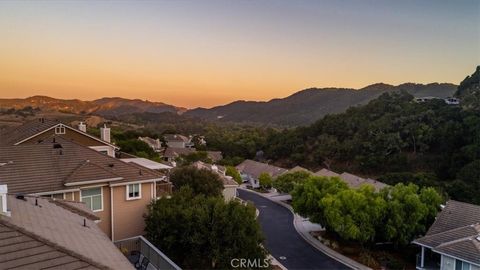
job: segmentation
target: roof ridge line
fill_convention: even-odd
[[[112,160],[115,160],[115,162],[121,162],[133,168],[138,169],[130,163],[124,162],[114,157],[112,157],[108,155],[103,154],[91,148],[80,144],[76,142],[71,140],[67,140],[67,139],[61,136],[58,136],[62,139],[68,142],[68,143],[72,143],[76,145],[84,148],[90,150],[90,151],[108,158]],[[154,171],[142,166],[142,170],[144,167],[144,169],[150,171]],[[108,170],[107,171],[108,173]]]
[[[434,234],[426,235],[420,238],[422,238],[433,237],[439,235],[439,234],[443,234],[445,233],[454,231],[462,229],[469,227],[474,227],[475,225],[479,225],[480,223],[476,223],[468,225],[467,225],[459,227],[458,227],[444,231],[440,232]]]

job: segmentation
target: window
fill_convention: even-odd
[[[456,263],[455,270],[470,270],[470,264],[457,259],[456,258]]]
[[[100,187],[96,187],[98,188],[85,189],[81,190],[81,201],[86,203],[87,207],[89,207],[92,211],[96,212],[97,211],[103,211],[102,188]]]
[[[63,134],[67,133],[65,131],[65,126],[61,125],[60,125],[56,127],[55,128],[55,134]]]
[[[127,200],[137,199],[141,198],[141,184],[131,184],[127,185]]]

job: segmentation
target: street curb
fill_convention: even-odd
[[[294,209],[289,205],[280,201],[276,201],[265,195],[254,191],[243,188],[240,189],[245,190],[254,193],[263,197],[288,209],[292,213],[294,217],[293,222],[295,229],[300,236],[311,245],[326,255],[339,262],[353,269],[364,270],[372,270],[372,269],[349,258],[331,249],[323,244],[307,232],[303,230],[299,229],[299,226],[304,226],[300,224],[302,218],[292,210]]]

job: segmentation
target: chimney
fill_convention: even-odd
[[[110,128],[107,127],[105,123],[104,126],[100,128],[100,135],[102,140],[109,143],[111,142],[110,133]]]
[[[85,123],[84,122],[80,122],[78,126],[78,129],[81,131],[86,133],[87,129],[86,129],[87,127]]]
[[[0,215],[3,215],[10,216],[10,211],[7,210],[7,198],[8,190],[7,185],[0,185]]]
[[[217,172],[218,172],[218,168],[215,164],[211,166],[212,171]]]

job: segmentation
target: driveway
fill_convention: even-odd
[[[270,253],[281,263],[288,269],[349,269],[348,267],[326,255],[312,246],[301,237],[297,232],[293,224],[293,214],[286,208],[261,196],[251,192],[238,189],[239,197],[244,200],[253,202],[260,213],[258,218],[265,237],[265,246]]]

